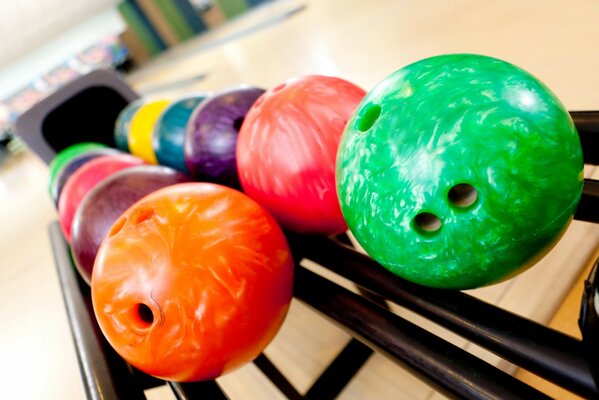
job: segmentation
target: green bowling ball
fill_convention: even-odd
[[[580,141],[570,116],[558,99],[544,84],[522,69],[501,60],[479,55],[456,54],[428,58],[396,71],[381,82],[366,96],[347,125],[338,152],[336,177],[338,194],[343,214],[351,231],[370,256],[395,274],[419,284],[442,288],[464,289],[480,287],[507,279],[530,267],[546,254],[560,238],[572,219],[581,195],[583,180],[583,162]]]
[[[104,148],[108,147],[103,144],[92,142],[82,142],[70,146],[60,151],[52,160],[49,167],[50,177],[48,187],[49,194],[52,194],[52,189],[59,173],[70,160],[92,149]]]

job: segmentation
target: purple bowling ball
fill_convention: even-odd
[[[73,220],[71,235],[72,254],[78,271],[85,281],[90,284],[95,257],[104,238],[122,213],[132,205],[145,196],[163,187],[190,181],[187,176],[168,167],[151,165],[145,165],[125,169],[114,174],[104,180],[89,192],[79,206]]]
[[[259,88],[247,86],[240,86],[225,90],[203,101],[194,111],[187,125],[184,146],[185,161],[188,169],[193,178],[200,181],[214,182],[233,187],[240,187],[237,174],[236,159],[236,145],[240,128],[247,113],[254,103],[265,91]]]

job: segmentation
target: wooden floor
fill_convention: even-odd
[[[580,339],[582,335],[578,326],[578,315],[581,304],[581,299],[584,288],[584,283],[588,276],[595,262],[599,256],[599,248],[592,257],[590,262],[584,268],[556,311],[547,325],[555,329]],[[520,379],[550,395],[553,398],[564,400],[582,399],[571,393],[524,370],[518,370],[515,375]]]
[[[579,1],[569,6],[561,1],[430,1],[426,2],[391,0],[372,1],[312,0],[281,0],[256,10],[225,26],[165,54],[131,76],[129,81],[139,91],[156,97],[177,95],[194,91],[217,91],[227,86],[245,83],[270,88],[296,75],[323,74],[340,76],[369,89],[389,73],[419,58],[450,52],[482,53],[510,61],[532,72],[553,89],[569,109],[599,109],[599,54],[596,43],[599,36],[599,2]],[[83,395],[77,364],[46,232],[47,224],[57,217],[46,191],[47,168],[32,155],[26,154],[11,160],[0,168],[0,360],[0,399],[81,399]],[[575,221],[556,248],[535,267],[513,280],[473,292],[478,297],[543,323],[549,323],[568,292],[599,247],[599,226]],[[348,340],[348,336],[296,301],[280,334],[267,350],[267,354],[300,390],[305,390]],[[341,399],[436,399],[442,397],[385,358],[375,355],[341,395]],[[282,397],[252,365],[220,379],[220,383],[234,399],[276,399]],[[394,308],[397,312],[509,372],[516,372],[513,366],[400,308]],[[148,398],[161,399],[170,397],[163,388],[148,393]],[[563,314],[563,320],[576,320],[577,312],[571,305]],[[585,174],[599,179],[599,170],[588,167]]]

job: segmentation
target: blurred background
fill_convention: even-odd
[[[68,3],[61,0],[33,0],[29,1],[5,0],[0,3],[0,99],[0,166],[11,153],[22,151],[23,146],[14,136],[14,121],[27,109],[66,83],[95,69],[110,68],[125,74],[139,67],[156,55],[197,35],[208,31],[260,4],[266,0],[80,0]]]

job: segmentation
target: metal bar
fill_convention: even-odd
[[[599,258],[597,258],[588,277],[584,283],[584,291],[582,297],[580,315],[578,322],[580,329],[582,333],[583,343],[585,347],[585,354],[589,363],[591,372],[597,382],[599,379],[599,342],[597,339],[599,336],[599,317],[597,307],[597,298],[599,286],[599,278],[598,274],[599,266]]]
[[[571,111],[570,113],[578,132],[580,138],[583,151],[583,158],[585,163],[599,165],[599,111]]]
[[[104,348],[105,342],[97,326],[90,315],[88,307],[80,289],[72,264],[68,246],[61,232],[58,222],[54,222],[48,227],[57,271],[62,290],[65,305],[79,363],[87,399],[100,400],[117,400],[122,398],[133,399],[145,399],[143,391],[139,390],[135,384],[121,384],[131,377],[121,374],[126,368],[126,364],[120,359],[121,365],[117,365],[118,360],[106,353]],[[115,374],[115,367],[119,374]]]
[[[155,388],[160,386],[164,386],[166,383],[165,381],[147,374],[129,365],[128,364],[131,375],[137,384],[142,390],[146,390]]]
[[[304,398],[289,381],[277,368],[263,352],[254,361],[254,363],[267,378],[290,400],[300,400]]]
[[[304,398],[317,400],[334,399],[341,393],[370,357],[374,351],[356,339],[351,339],[349,342],[309,389]]]
[[[170,382],[166,382],[173,392],[177,400],[199,400],[203,399],[210,400],[220,400],[218,399],[228,400],[229,398],[215,381],[209,381],[188,383]]]
[[[599,180],[585,179],[584,181],[583,192],[574,217],[575,219],[595,223],[599,223]]]
[[[548,399],[549,397],[483,361],[421,328],[353,293],[299,266],[296,269],[295,296],[365,344],[388,357],[395,362],[408,368],[414,373],[440,391],[451,397],[463,399]]]
[[[595,397],[599,395],[596,385],[591,375],[581,342],[571,337],[457,291],[435,289],[423,287],[399,278],[382,267],[369,257],[347,246],[326,238],[290,236],[290,241],[295,252],[329,269],[363,287],[376,293],[433,321],[482,346],[504,358],[536,374],[584,397]]]

